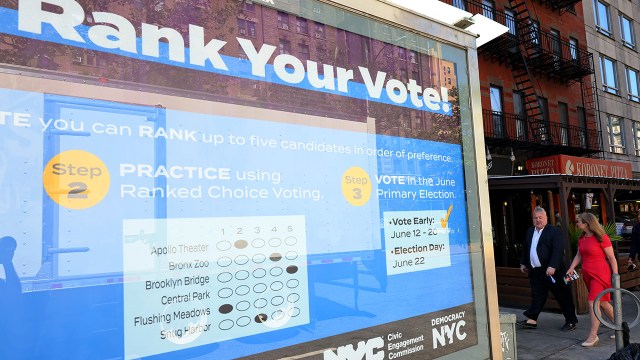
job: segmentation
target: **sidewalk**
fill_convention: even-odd
[[[616,351],[615,340],[608,338],[615,332],[601,324],[599,331],[599,345],[592,348],[585,348],[580,345],[587,337],[590,325],[589,314],[578,315],[579,322],[576,330],[569,332],[559,331],[565,322],[562,313],[544,312],[539,315],[537,329],[523,329],[516,326],[517,355],[519,360],[537,360],[541,359],[554,360],[574,360],[578,359],[591,360],[606,360]],[[637,311],[636,306],[630,296],[623,296],[623,319],[630,323],[634,321]],[[526,318],[522,314],[524,310],[504,307],[500,307],[500,313],[514,313],[518,320]],[[630,330],[630,343],[640,343],[640,325]],[[640,297],[640,291],[632,291],[636,296]]]

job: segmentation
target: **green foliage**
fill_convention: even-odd
[[[573,248],[577,247],[577,242],[582,233],[582,232],[577,226],[575,223],[570,223],[568,229],[569,240]]]
[[[569,223],[568,231],[568,235],[571,246],[572,254],[575,255],[577,251],[577,246],[578,240],[582,234],[582,232],[577,226],[575,223]]]
[[[570,241],[573,253],[575,254],[577,247],[577,243],[582,234],[582,232],[575,223],[570,223],[568,230],[569,241]],[[622,236],[618,235],[616,228],[616,223],[611,222],[603,226],[603,228],[609,237],[612,242],[622,240]]]
[[[617,241],[622,240],[622,236],[621,236],[617,234],[617,230],[616,223],[612,222],[610,222],[602,227],[604,228],[604,229],[606,233],[609,237],[611,241]]]
[[[568,229],[568,236],[571,246],[572,254],[575,254],[577,250],[578,239],[582,236],[582,232],[575,223],[570,223]],[[617,229],[615,223],[611,222],[603,226],[604,231],[609,237],[612,242],[623,240],[623,236],[617,235]]]

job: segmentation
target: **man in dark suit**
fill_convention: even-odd
[[[628,261],[627,266],[629,271],[635,271],[637,267],[635,263],[635,259],[637,254],[640,247],[640,213],[638,213],[637,218],[638,222],[633,226],[631,236],[631,243]]]
[[[537,328],[537,319],[543,308],[550,289],[558,302],[565,318],[565,323],[561,330],[566,331],[574,330],[578,321],[574,307],[570,285],[565,283],[563,279],[566,272],[564,257],[565,240],[558,228],[548,224],[548,218],[545,210],[540,207],[535,207],[533,217],[534,227],[530,228],[525,239],[520,269],[524,273],[528,273],[531,286],[531,305],[524,313],[526,320],[517,321],[518,326],[533,329]]]

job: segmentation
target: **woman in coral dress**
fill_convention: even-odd
[[[597,346],[599,340],[597,334],[600,323],[593,311],[593,303],[598,294],[605,289],[613,287],[611,285],[612,273],[617,275],[618,271],[617,261],[609,238],[595,216],[589,213],[583,213],[577,216],[576,223],[577,227],[583,232],[582,237],[578,241],[578,250],[574,259],[571,265],[567,271],[567,274],[573,275],[576,267],[582,260],[583,279],[588,290],[588,299],[591,322],[591,327],[588,337],[582,346],[587,347]],[[613,319],[613,308],[610,302],[610,294],[606,294],[601,298],[600,305],[600,310],[604,312],[610,319]]]

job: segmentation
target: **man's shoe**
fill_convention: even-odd
[[[520,321],[516,321],[516,325],[523,328],[536,329],[537,327],[537,323],[530,323],[526,321],[528,320],[518,320]]]
[[[576,329],[576,324],[574,323],[567,322],[562,326],[561,331],[572,331]]]

